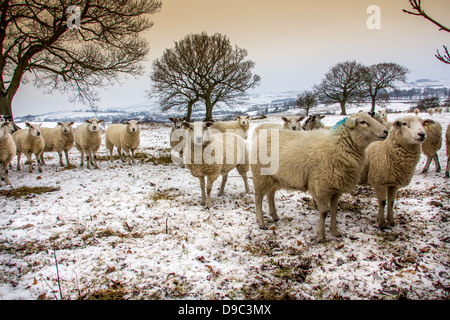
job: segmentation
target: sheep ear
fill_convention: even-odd
[[[246,119],[250,119],[250,116],[246,116]]]
[[[289,120],[285,117],[281,117],[282,120],[286,122]]]
[[[168,119],[173,122],[174,122],[175,119],[171,117],[168,118]]]
[[[130,121],[126,121],[125,124],[128,124],[126,125],[130,124]]]
[[[350,118],[350,116],[346,122],[347,127],[354,129],[356,124],[357,118]]]
[[[209,127],[213,125],[214,123],[210,121],[208,121],[205,123],[206,127]]]
[[[26,124],[26,127],[30,127],[32,125],[28,122],[24,123]]]
[[[64,123],[58,122],[57,121],[57,126],[62,126],[63,124]]]
[[[427,119],[423,121],[422,124],[424,126],[428,126],[436,123],[435,122],[435,121],[431,119]]]
[[[316,117],[319,119],[322,119],[326,116],[322,115],[317,115]]]
[[[303,121],[301,120],[305,119],[305,116],[300,116],[298,119],[298,121]]]
[[[73,122],[69,122],[71,123],[68,125],[72,125],[76,122],[71,121]]]
[[[401,125],[401,121],[399,120],[395,120],[397,121],[393,122],[393,124],[392,124],[395,128],[399,128]]]
[[[90,123],[92,122],[88,119],[86,119],[85,121],[86,123]]]
[[[105,120],[102,119],[97,122],[100,123],[101,123]]]
[[[181,124],[183,125],[185,129],[189,129],[190,127],[190,123],[185,121],[184,120]]]

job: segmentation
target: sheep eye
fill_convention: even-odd
[[[367,125],[369,124],[367,122],[363,120],[363,121],[360,122],[360,124]]]

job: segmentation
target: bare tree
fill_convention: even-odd
[[[410,11],[403,9],[403,12],[413,15],[420,16],[424,17],[426,19],[434,24],[439,27],[439,31],[443,31],[450,32],[450,28],[445,26],[428,15],[422,8],[421,0],[409,0],[409,2],[413,10],[414,11]],[[442,54],[437,50],[436,58],[437,58],[444,63],[449,64],[450,64],[450,54],[448,48],[444,44],[443,49],[444,47],[444,53]]]
[[[321,101],[322,101],[326,104],[330,104],[339,103],[341,108],[341,114],[346,116],[346,105],[349,103],[353,103],[361,101],[363,97],[361,89],[362,81],[362,73],[361,71],[363,67],[361,64],[354,61],[347,61],[345,62],[339,63],[332,67],[320,84],[315,86],[315,89],[318,93]]]
[[[151,27],[152,23],[146,15],[156,13],[161,7],[161,2],[157,0],[2,0],[0,7],[0,113],[12,116],[11,104],[20,84],[33,78],[35,86],[45,88],[50,92],[56,89],[68,93],[72,101],[79,101],[94,106],[99,97],[94,88],[104,87],[118,81],[120,74],[141,75],[143,68],[141,64],[149,50],[149,44],[140,34]]]
[[[153,83],[153,89],[152,93],[158,96],[163,109],[167,109],[177,105],[187,105],[198,100],[205,103],[206,111],[206,120],[212,120],[212,110],[219,101],[229,105],[242,102],[245,97],[246,91],[258,85],[260,81],[260,77],[251,73],[255,63],[249,60],[244,60],[247,55],[247,51],[236,46],[234,48],[227,37],[218,33],[211,36],[204,32],[200,34],[192,34],[175,43],[175,47],[165,51],[162,57],[154,61],[153,70],[150,76]]]
[[[372,103],[371,112],[375,112],[376,103],[378,99],[384,100],[386,96],[383,92],[387,89],[396,89],[395,84],[397,82],[406,82],[406,75],[409,71],[406,67],[393,63],[379,63],[369,66],[365,66],[361,69],[362,79],[362,89],[371,100]]]
[[[298,96],[296,100],[296,104],[298,108],[303,109],[306,111],[306,116],[308,116],[310,109],[315,107],[319,104],[318,103],[317,93],[313,91],[305,91],[298,95]]]

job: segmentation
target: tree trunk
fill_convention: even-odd
[[[372,113],[375,112],[376,102],[376,96],[371,96],[372,104],[371,111]]]
[[[190,122],[191,115],[192,113],[192,109],[195,102],[189,101],[187,107],[186,121],[189,122]]]
[[[340,103],[341,109],[341,115],[347,115],[346,110],[345,101],[341,101]]]
[[[207,99],[206,99],[205,103],[206,107],[206,114],[204,122],[205,121],[213,121],[212,112],[214,105],[212,102]]]
[[[5,94],[0,94],[0,114],[10,116],[12,117],[12,112],[11,103]]]

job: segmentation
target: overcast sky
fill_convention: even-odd
[[[211,34],[218,32],[228,36],[232,43],[248,51],[248,58],[256,63],[254,72],[262,77],[261,85],[251,92],[273,92],[307,90],[321,81],[327,71],[336,63],[348,60],[355,60],[367,65],[380,62],[395,62],[410,69],[409,81],[425,78],[440,80],[450,79],[450,66],[438,61],[434,55],[444,44],[450,46],[450,35],[423,18],[402,13],[402,9],[411,9],[407,0],[237,0],[162,0],[162,11],[151,16],[154,25],[145,35],[151,47],[144,75],[136,79],[132,77],[122,80],[120,84],[101,92],[100,108],[113,108],[147,102],[145,91],[151,87],[149,76],[152,61],[162,56],[164,50],[171,47],[188,34],[205,31]],[[20,86],[13,102],[13,114],[17,116],[61,110],[73,110],[87,107],[80,104],[71,104],[66,96],[58,92],[44,94],[30,84]],[[427,13],[445,25],[450,26],[450,0],[423,0],[422,4]],[[371,4],[380,7],[380,29],[369,29],[366,22],[374,15],[366,11]]]

